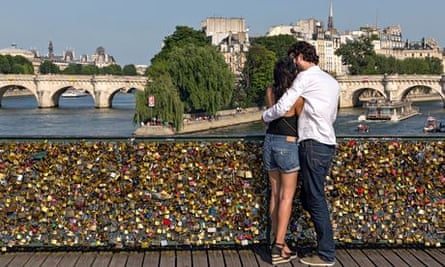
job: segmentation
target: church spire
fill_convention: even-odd
[[[54,56],[54,50],[52,41],[49,41],[48,50],[48,56],[51,60]]]
[[[332,0],[330,0],[329,16],[328,19],[328,31],[332,34],[334,33],[334,29],[333,16],[333,7]]]

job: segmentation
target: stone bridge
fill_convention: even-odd
[[[11,88],[26,88],[34,95],[40,108],[47,108],[58,107],[60,96],[68,89],[72,87],[85,90],[90,94],[94,101],[96,108],[110,108],[112,101],[114,95],[119,92],[128,92],[135,89],[140,90],[144,90],[148,80],[146,76],[124,76],[102,75],[57,75],[53,74],[43,75],[18,75],[0,74],[0,103],[3,96],[6,91]]]
[[[365,92],[372,90],[376,91],[384,98],[391,101],[404,100],[411,91],[419,87],[425,87],[430,88],[432,93],[438,93],[443,101],[445,108],[445,75],[371,75],[367,76],[357,75],[352,76],[340,76],[336,77],[341,87],[341,92],[340,107],[355,107],[360,105],[360,96]]]
[[[122,76],[104,75],[98,76],[76,75],[14,75],[0,74],[0,104],[4,93],[10,88],[26,88],[34,94],[40,108],[44,108],[57,107],[61,94],[68,89],[72,87],[88,91],[91,95],[97,108],[110,108],[113,96],[118,92],[127,92],[133,89],[143,90],[146,85],[148,78],[144,76]],[[431,89],[431,91],[439,94],[445,106],[445,74],[443,75],[375,75],[363,76],[359,75],[349,76],[340,76],[336,77],[340,84],[341,90],[340,107],[354,107],[360,105],[360,96],[366,92],[375,91],[384,98],[392,101],[405,99],[408,94],[413,90],[419,87],[426,87]]]

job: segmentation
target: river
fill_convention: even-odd
[[[91,96],[75,98],[60,98],[59,108],[42,109],[38,108],[36,100],[33,96],[24,96],[2,97],[0,112],[0,137],[42,137],[46,138],[55,137],[102,137],[106,138],[121,137],[130,137],[137,128],[133,121],[135,103],[133,94],[118,93],[114,96],[111,109],[96,109]],[[428,102],[417,102],[412,105],[419,107],[422,114],[410,118],[399,122],[386,121],[382,122],[368,122],[370,129],[369,133],[360,133],[355,130],[358,124],[357,118],[363,112],[363,108],[340,108],[336,125],[337,136],[383,136],[387,137],[400,136],[414,136],[418,137],[430,135],[439,135],[445,137],[445,133],[423,133],[422,128],[428,115],[436,116],[440,120],[445,121],[445,112],[442,101],[430,101]],[[239,136],[260,135],[264,134],[264,125],[260,122],[252,123],[192,134],[187,136]]]

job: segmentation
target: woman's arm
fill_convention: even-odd
[[[265,100],[266,107],[269,108],[275,104],[275,98],[273,92],[272,87],[268,86],[270,87],[267,87],[266,91]]]
[[[295,113],[298,115],[296,116],[300,116],[302,112],[304,104],[305,101],[303,97],[300,96],[297,100],[294,107],[295,107]]]

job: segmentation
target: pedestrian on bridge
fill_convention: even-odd
[[[298,120],[300,173],[301,189],[300,197],[304,209],[308,211],[314,224],[317,237],[317,246],[315,254],[306,256],[300,259],[301,263],[313,266],[333,266],[335,262],[335,246],[330,215],[325,195],[325,179],[328,174],[335,151],[336,141],[334,126],[337,114],[340,89],[338,82],[332,76],[320,69],[318,65],[319,58],[314,46],[301,40],[291,47],[289,54],[294,60],[299,72],[290,89],[279,99],[275,105],[263,112],[263,121],[268,122],[283,116],[289,110],[300,96],[305,100],[302,112]]]

